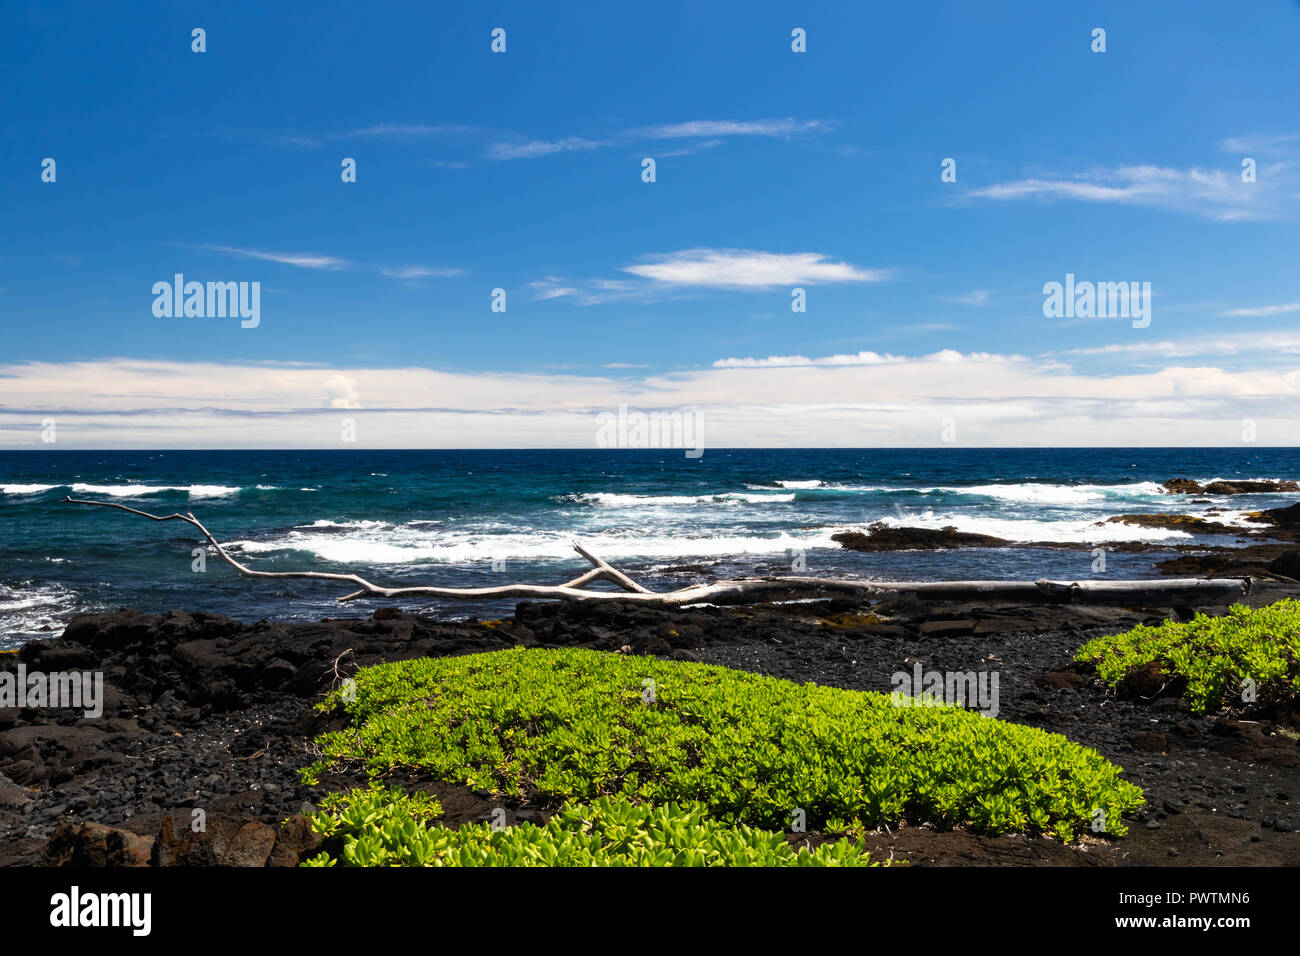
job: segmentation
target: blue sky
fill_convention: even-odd
[[[0,446],[39,445],[39,421],[57,418],[65,445],[328,445],[337,409],[359,413],[362,441],[388,445],[589,445],[591,415],[619,403],[712,409],[714,444],[933,444],[944,416],[968,422],[962,439],[985,444],[1230,444],[1249,418],[1265,444],[1294,444],[1299,385],[1300,3],[897,4],[734,3],[568,4],[234,4],[9,2],[0,13],[0,104],[6,148],[0,155]],[[1070,273],[1080,280],[1150,282],[1153,296],[1148,328],[1122,318],[1046,319],[1043,286]],[[261,321],[155,317],[151,286],[178,273],[190,280],[261,282]],[[357,160],[357,183],[340,182],[343,158]],[[792,28],[807,30],[807,53],[791,52]],[[807,312],[791,312],[791,288],[806,289]],[[206,29],[206,53],[191,52],[192,28]],[[506,53],[489,50],[494,27],[506,29]],[[492,289],[506,289],[506,312],[490,311]],[[940,181],[944,158],[956,159],[957,182]],[[43,158],[56,159],[57,181],[41,182]],[[656,182],[641,181],[643,158],[656,159]],[[1256,160],[1256,182],[1241,182],[1244,157]],[[1106,29],[1106,53],[1091,51],[1095,27]]]

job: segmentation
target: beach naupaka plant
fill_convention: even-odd
[[[361,768],[374,780],[412,773],[548,808],[618,796],[634,803],[698,805],[717,823],[781,830],[798,810],[809,829],[840,833],[904,824],[972,828],[985,832],[1051,833],[1068,841],[1090,827],[1102,810],[1109,835],[1124,835],[1123,817],[1142,804],[1142,792],[1097,752],[1052,733],[991,719],[956,707],[899,708],[887,694],[807,685],[709,665],[581,650],[519,648],[482,654],[399,662],[363,669],[355,675],[354,700],[336,692],[323,706],[345,710],[350,726],[316,739],[322,758],[304,773],[309,783],[327,771]]]
[[[1193,713],[1203,714],[1245,704],[1291,706],[1300,694],[1300,600],[1286,599],[1258,609],[1234,604],[1222,617],[1199,614],[1187,622],[1166,621],[1156,626],[1142,625],[1124,633],[1098,637],[1082,645],[1074,660],[1093,665],[1099,677],[1114,687],[1139,670],[1154,664],[1171,681],[1183,686],[1182,694]]]

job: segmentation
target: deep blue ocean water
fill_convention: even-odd
[[[843,551],[829,536],[877,522],[988,533],[1014,540],[1192,542],[1185,533],[1098,524],[1117,513],[1207,509],[1163,495],[1157,484],[1171,478],[1300,478],[1300,449],[1244,447],[1215,449],[867,449],[709,450],[692,460],[678,450],[147,452],[0,451],[0,646],[55,632],[75,612],[116,608],[212,610],[249,620],[368,615],[376,603],[337,605],[333,599],[348,590],[322,582],[248,581],[212,555],[203,574],[191,570],[197,531],[178,522],[159,524],[120,512],[64,504],[65,496],[113,501],[159,514],[190,510],[234,553],[258,569],[354,570],[377,582],[487,586],[507,582],[560,583],[589,566],[570,549],[573,537],[653,586],[680,587],[701,573],[672,568],[700,564],[710,577],[787,572],[801,554],[808,573],[895,579],[1093,577],[1089,551],[1003,549],[867,554]],[[1144,578],[1167,553],[1108,554],[1107,575]],[[411,600],[402,606],[454,616],[508,613],[514,602],[475,606]],[[1219,498],[1229,521],[1244,511],[1294,502],[1300,495]]]

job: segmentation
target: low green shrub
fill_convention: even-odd
[[[808,828],[841,834],[901,821],[971,827],[988,832],[1053,832],[1065,840],[1099,817],[1108,821],[1107,833],[1124,835],[1122,817],[1142,804],[1141,792],[1095,751],[1049,733],[946,707],[896,707],[888,695],[800,684],[715,666],[572,649],[515,649],[474,655],[386,664],[357,672],[353,701],[336,694],[325,706],[344,705],[352,726],[317,738],[322,758],[303,773],[310,784],[325,770],[365,769],[373,779],[401,770],[550,805],[619,795],[635,803],[696,805],[717,822],[783,831],[800,810]]]
[[[1242,701],[1243,681],[1253,681],[1256,700],[1261,703],[1288,703],[1300,693],[1300,600],[1285,599],[1257,610],[1236,604],[1221,618],[1198,614],[1189,622],[1166,621],[1157,626],[1140,626],[1124,633],[1095,638],[1082,646],[1074,660],[1095,665],[1098,676],[1114,687],[1132,672],[1157,660],[1165,674],[1186,679],[1183,695],[1196,715]]]
[[[455,829],[426,825],[433,815],[428,805],[399,791],[373,787],[330,797],[312,817],[313,828],[325,838],[325,850],[303,863],[307,866],[567,866],[869,866],[873,864],[860,841],[843,840],[826,843],[813,850],[791,847],[782,833],[710,822],[700,807],[634,805],[624,798],[603,798],[589,805],[567,804],[542,826],[526,823],[497,830],[487,823],[470,823]]]

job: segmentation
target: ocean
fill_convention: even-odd
[[[806,573],[892,580],[1094,578],[1091,551],[1005,548],[877,553],[846,552],[830,536],[874,522],[985,533],[1017,541],[1141,541],[1156,545],[1235,542],[1100,522],[1119,513],[1171,510],[1196,514],[1211,506],[1163,494],[1158,484],[1171,478],[1300,479],[1300,448],[951,449],[709,449],[693,460],[679,450],[325,451],[0,451],[0,648],[57,634],[72,614],[124,607],[215,611],[246,620],[365,616],[383,602],[335,603],[348,589],[322,581],[249,581],[212,555],[201,573],[193,569],[197,531],[179,522],[158,524],[123,512],[65,504],[65,496],[112,501],[157,514],[191,510],[239,558],[257,569],[355,571],[377,583],[489,586],[510,582],[561,583],[589,567],[571,548],[573,538],[652,587],[680,587],[698,578],[788,573],[800,561]],[[452,617],[507,615],[515,603],[410,600],[401,607]],[[1300,495],[1251,495],[1216,499],[1216,520],[1239,523],[1245,511],[1293,503]],[[1106,575],[1149,578],[1168,552],[1108,553]]]

